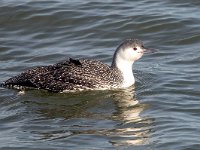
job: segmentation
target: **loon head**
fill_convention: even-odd
[[[144,47],[143,42],[137,39],[128,39],[124,41],[117,47],[117,48],[114,55],[114,61],[117,61],[112,63],[118,63],[116,62],[122,60],[128,62],[129,62],[133,64],[136,60],[140,59],[144,53],[144,52],[148,51],[148,49]]]
[[[128,39],[124,41],[117,47],[117,48],[114,54],[112,65],[112,67],[116,67],[118,69],[122,72],[122,75],[124,79],[123,85],[121,86],[126,87],[127,87],[135,83],[135,81],[132,70],[132,66],[135,61],[141,58],[143,54],[147,51],[148,51],[148,49],[144,47],[143,42],[137,39]]]

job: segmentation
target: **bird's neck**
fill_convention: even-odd
[[[123,78],[122,88],[123,87],[128,87],[134,84],[135,83],[135,79],[133,75],[132,66],[134,62],[131,62],[123,59],[117,56],[113,59],[113,61],[111,67],[116,68],[121,71]]]

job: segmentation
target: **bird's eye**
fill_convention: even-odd
[[[138,49],[135,47],[132,49],[136,51]]]

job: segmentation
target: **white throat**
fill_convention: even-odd
[[[116,59],[115,57],[112,64],[112,67],[117,67],[122,73],[123,79],[122,88],[125,88],[130,86],[134,84],[135,83],[135,79],[133,75],[132,66],[134,62],[133,62],[126,60],[125,60],[118,55],[117,57],[116,55]]]

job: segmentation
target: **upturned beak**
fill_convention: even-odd
[[[154,53],[156,50],[152,48],[147,48],[143,46],[142,46],[144,53]]]

